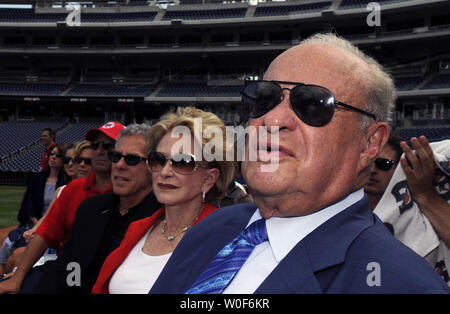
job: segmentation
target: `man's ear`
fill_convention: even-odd
[[[388,140],[390,132],[390,129],[387,123],[383,122],[378,122],[373,124],[368,128],[367,132],[367,136],[365,146],[360,155],[360,169],[365,169],[378,155],[386,144]]]

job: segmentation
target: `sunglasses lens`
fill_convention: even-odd
[[[100,143],[98,141],[94,141],[90,143],[90,147],[94,150],[97,150],[99,146]]]
[[[63,164],[67,164],[73,159],[70,157],[65,156],[64,158],[63,156]]]
[[[383,171],[387,171],[391,169],[394,164],[394,162],[388,159],[381,158],[377,158],[375,161],[375,164],[378,169]]]
[[[255,118],[259,117],[263,115],[269,111],[282,101],[282,91],[280,87],[276,84],[271,82],[263,81],[249,83],[242,92],[242,103],[245,109],[244,109],[250,118]]]
[[[114,143],[112,142],[102,142],[103,148],[106,150],[112,150],[114,147]]]
[[[116,163],[118,163],[124,156],[125,163],[129,166],[136,166],[142,159],[141,157],[133,154],[123,155],[119,152],[115,151],[112,151],[108,152],[108,158],[111,162]]]
[[[136,155],[130,154],[125,156],[124,157],[125,161],[127,165],[131,166],[135,166],[141,161],[141,157]]]
[[[193,156],[192,155],[184,154],[176,154],[172,159],[172,166],[174,170],[175,171],[181,174],[192,174],[196,168],[195,160]]]
[[[83,162],[85,162],[86,165],[91,165],[91,158],[86,158],[78,157],[74,159],[74,162],[80,164]]]
[[[309,85],[304,86],[297,86],[291,90],[290,98],[291,106],[302,121],[312,126],[317,127],[323,126],[330,122],[334,113],[335,105],[335,100],[331,92],[324,88],[319,86]]]
[[[161,171],[164,167],[167,161],[166,157],[161,153],[155,151],[151,151],[149,155],[148,160],[151,170],[155,172]]]
[[[177,173],[186,175],[191,174],[196,170],[196,164],[195,159],[192,155],[184,154],[175,154],[171,160],[171,165],[173,170]],[[167,162],[167,158],[163,154],[159,152],[154,151],[149,154],[148,162],[149,161],[151,168],[152,172],[158,172],[163,169]]]
[[[122,156],[119,152],[111,151],[109,152],[108,153],[108,158],[111,162],[115,163],[119,162],[119,161],[122,157]]]
[[[90,147],[95,150],[97,150],[99,147],[101,143],[103,148],[105,150],[112,150],[114,148],[114,144],[113,142],[109,142],[93,141],[92,143],[91,141]]]

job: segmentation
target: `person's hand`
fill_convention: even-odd
[[[400,145],[406,156],[401,158],[400,162],[406,176],[408,188],[412,196],[417,203],[419,203],[429,195],[435,192],[433,185],[434,171],[435,170],[433,153],[426,136],[420,136],[418,140],[416,137],[411,138],[411,143],[415,151],[415,153],[404,140]]]
[[[35,230],[36,229],[32,228],[28,230],[23,233],[23,236],[27,243],[31,240],[34,235],[35,231]]]
[[[0,294],[17,294],[20,290],[20,285],[21,283],[17,281],[13,275],[13,271],[12,273],[5,275],[11,278],[4,281],[0,282]],[[5,279],[8,277],[4,277]]]

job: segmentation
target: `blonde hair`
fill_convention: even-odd
[[[202,151],[207,143],[210,143],[214,148],[223,147],[222,152],[215,152],[222,156],[221,160],[214,160],[208,163],[209,168],[215,168],[219,169],[220,174],[214,186],[206,195],[206,201],[210,201],[220,200],[226,195],[228,188],[234,179],[235,175],[235,161],[226,161],[227,153],[230,149],[234,149],[234,145],[228,142],[226,138],[226,127],[223,121],[215,114],[198,109],[194,107],[179,107],[175,113],[167,113],[161,117],[160,121],[153,126],[149,133],[151,142],[150,151],[155,150],[160,141],[167,133],[172,131],[175,127],[184,126],[188,128],[196,143],[201,143]],[[220,128],[222,132],[223,137],[214,136],[212,139],[207,139],[203,136],[205,129],[211,126]],[[201,119],[201,134],[197,134],[194,130],[194,119]]]
[[[73,148],[72,158],[74,159],[80,156],[84,149],[90,148],[90,142],[86,140],[84,140],[76,143],[75,144]]]

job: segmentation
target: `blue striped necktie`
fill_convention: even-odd
[[[186,293],[187,294],[220,294],[227,286],[231,281],[235,275],[245,262],[253,250],[256,245],[268,240],[265,219],[259,219],[251,224],[249,227],[244,230],[234,239],[225,246],[215,257],[206,269]]]

